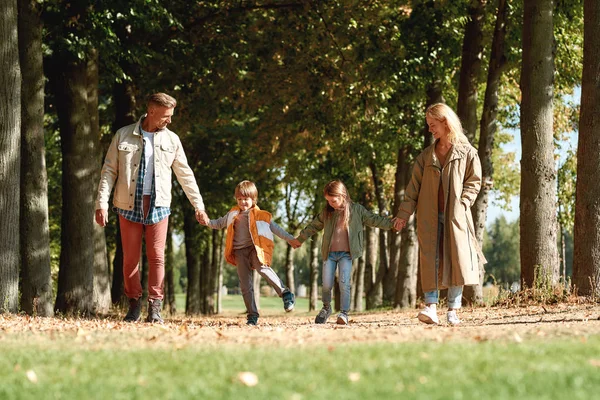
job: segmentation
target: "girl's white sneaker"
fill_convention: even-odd
[[[447,321],[449,325],[457,325],[461,323],[461,320],[459,319],[455,310],[452,310],[447,312]]]
[[[418,317],[419,321],[420,321],[427,324],[433,324],[437,325],[439,324],[439,320],[435,311],[428,306],[425,306],[423,310],[422,310],[418,313]]]

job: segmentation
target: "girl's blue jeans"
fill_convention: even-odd
[[[350,310],[351,296],[351,283],[352,261],[351,256],[349,252],[329,252],[328,258],[323,262],[322,281],[322,299],[324,307],[329,308],[331,307],[332,290],[334,283],[336,269],[339,265],[339,284],[341,295],[341,311],[346,313]]]
[[[462,302],[462,298],[463,286],[450,286],[448,289],[448,308],[457,309],[461,308]],[[436,248],[435,269],[435,276],[438,277],[439,269],[439,241],[443,239],[444,223],[444,213],[438,213],[438,227]],[[437,304],[439,297],[439,290],[429,291],[424,293],[424,299],[426,304]]]

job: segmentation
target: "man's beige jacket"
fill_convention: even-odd
[[[126,210],[134,209],[136,187],[142,152],[143,138],[140,128],[144,116],[137,123],[126,126],[118,130],[113,139],[107,152],[101,174],[96,203],[96,209],[108,209],[108,204],[111,191],[114,185],[115,189],[113,201],[115,207]],[[171,202],[172,176],[172,171],[174,172],[178,181],[192,205],[198,210],[204,210],[204,203],[194,176],[193,172],[188,164],[181,141],[177,135],[169,129],[165,128],[155,132],[154,143],[154,167],[156,196],[155,207],[169,207]]]

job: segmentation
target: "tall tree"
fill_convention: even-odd
[[[54,303],[50,262],[48,206],[48,185],[46,169],[44,137],[44,83],[42,45],[42,26],[40,18],[40,4],[34,0],[18,0],[18,8],[19,53],[22,77],[21,92],[21,204],[20,214],[21,266],[21,286],[20,309],[30,315],[52,316]]]
[[[15,313],[18,309],[18,297],[20,229],[19,213],[20,185],[21,116],[21,74],[19,60],[19,54],[17,6],[17,0],[7,0],[0,3],[0,64],[2,68],[0,74],[0,86],[2,102],[0,102],[0,212],[2,216],[0,220],[0,313],[6,311]]]
[[[398,255],[398,269],[396,287],[396,291],[394,299],[394,307],[404,308],[415,307],[416,303],[416,297],[418,254],[418,242],[416,234],[415,218],[412,215],[405,228],[398,237],[399,246],[397,251]],[[401,203],[404,199],[405,189],[409,181],[412,174],[412,170],[411,165],[408,160],[409,149],[405,147],[398,150],[398,156],[396,174],[396,181],[394,207],[394,214],[396,216]]]
[[[87,102],[90,124],[91,142],[90,157],[96,161],[90,165],[93,176],[93,185],[100,181],[100,176],[104,153],[101,143],[101,139],[98,108],[99,103],[98,94],[99,81],[98,58],[98,49],[91,49],[89,55],[87,66]],[[111,295],[110,274],[108,264],[105,229],[94,223],[92,223],[94,237],[93,241],[94,259],[93,286],[93,302],[94,312],[99,313],[106,314],[109,310],[111,303]]]
[[[97,160],[94,153],[94,140],[88,105],[88,71],[87,59],[82,61],[67,54],[55,54],[51,67],[53,73],[52,80],[61,135],[61,145],[63,158],[62,171],[62,195],[63,203],[61,227],[61,251],[57,298],[55,308],[64,314],[77,313],[90,314],[94,312],[93,293],[95,254],[95,243],[90,243],[90,238],[95,238],[95,231],[93,219],[94,212],[95,174],[97,167]]]
[[[485,20],[485,8],[487,0],[471,0],[468,9],[469,18],[465,28],[462,51],[462,56],[458,91],[457,114],[462,122],[465,133],[471,143],[473,143],[476,135],[479,76],[481,68],[484,36],[483,32],[483,28]]]
[[[478,152],[482,167],[482,186],[477,198],[471,210],[473,217],[475,233],[476,238],[482,247],[487,213],[489,192],[492,188],[493,174],[492,152],[498,124],[497,118],[498,112],[498,101],[500,81],[507,59],[505,52],[506,25],[508,8],[506,0],[499,0],[488,69],[488,74],[482,115],[480,123],[480,134]],[[470,303],[480,304],[483,300],[482,286],[485,273],[484,266],[480,264],[480,284],[474,287],[466,287],[464,295]]]
[[[525,0],[522,40],[523,48],[521,79],[520,85],[522,93],[521,112],[521,141],[522,147],[520,205],[520,233],[521,279],[526,286],[532,287],[537,276],[544,282],[554,284],[558,278],[558,270],[556,200],[556,174],[554,158],[553,127],[553,79],[554,71],[553,38],[553,0]]]
[[[583,72],[581,96],[581,110],[579,126],[579,139],[577,153],[577,173],[574,242],[573,280],[579,294],[586,295],[600,295],[600,186],[596,183],[600,174],[600,137],[598,133],[600,126],[600,36],[597,31],[600,24],[600,3],[596,0],[584,0],[584,43]]]

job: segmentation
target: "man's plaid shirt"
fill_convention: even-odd
[[[143,218],[143,186],[146,169],[144,153],[145,151],[145,146],[142,146],[142,151],[135,195],[135,205],[133,210],[116,209],[119,214],[129,221],[146,225],[152,225],[161,221],[172,213],[171,212],[170,207],[155,207],[155,177],[152,178],[152,192],[148,215],[146,219]]]

